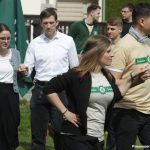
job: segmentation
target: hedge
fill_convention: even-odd
[[[121,10],[122,6],[128,3],[132,3],[135,4],[143,2],[147,2],[150,3],[150,0],[106,0],[106,20],[111,17],[118,17],[116,16],[120,17],[121,15]]]

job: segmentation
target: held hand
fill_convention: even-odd
[[[150,70],[149,70],[145,67],[146,68],[141,68],[135,69],[126,77],[128,78],[117,79],[116,82],[117,86],[118,86],[120,91],[123,97],[125,95],[129,88],[131,88],[143,83],[145,80],[146,79],[150,78]]]
[[[135,83],[136,82],[140,82],[141,83],[148,79],[150,79],[150,69],[148,69],[145,67],[143,68],[139,68],[135,70],[130,74],[131,76],[131,81]]]
[[[24,74],[22,75],[27,75],[28,73],[28,67],[26,65],[22,64],[20,64],[19,69],[18,69],[20,73]]]
[[[150,79],[150,69],[148,69],[142,74],[141,74],[140,78],[144,81]]]
[[[133,70],[132,75],[134,77],[143,75],[148,69],[146,67],[144,68],[140,68]]]
[[[79,116],[78,115],[71,112],[67,110],[68,111],[64,114],[64,118],[73,124],[77,127],[79,127],[80,121]]]

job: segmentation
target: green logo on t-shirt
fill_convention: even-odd
[[[113,91],[111,86],[101,86],[97,87],[92,87],[91,89],[91,93],[96,93],[105,94]]]
[[[138,64],[136,65],[141,64],[149,63],[150,65],[150,56],[146,56],[148,57],[136,58],[135,60],[135,64]]]

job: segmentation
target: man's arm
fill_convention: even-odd
[[[27,49],[25,57],[24,64],[20,64],[19,70],[22,74],[26,76],[30,76],[31,73],[33,69],[35,63],[34,48],[32,45],[33,44],[30,44]]]
[[[79,65],[79,59],[78,59],[76,47],[74,42],[72,38],[71,37],[70,44],[68,54],[68,56],[70,68],[73,68]]]

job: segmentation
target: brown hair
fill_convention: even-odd
[[[92,72],[100,65],[99,62],[99,56],[103,54],[104,54],[104,52],[108,49],[111,44],[111,42],[107,37],[98,35],[94,35],[94,36],[89,37],[85,45],[84,50],[85,52],[82,57],[80,63],[80,65],[74,69],[78,72],[80,72],[81,77],[82,77],[87,74],[87,73]]]
[[[135,5],[135,8],[132,15],[133,23],[135,26],[137,24],[139,19],[145,17],[143,18],[148,17],[150,17],[150,3],[137,3],[139,4]]]
[[[102,8],[98,5],[96,4],[92,4],[88,6],[87,10],[87,14],[88,14],[92,11],[97,9],[101,9]]]
[[[123,24],[122,19],[121,19],[117,17],[112,17],[114,18],[110,18],[107,22],[107,25],[116,26],[118,26],[122,28],[123,26]]]
[[[43,10],[40,14],[40,21],[41,21],[45,18],[52,16],[54,16],[55,20],[57,20],[57,11],[56,13],[57,9],[55,8],[47,8]]]
[[[134,5],[131,3],[127,3],[129,4],[124,4],[126,5],[122,6],[122,9],[126,8],[130,8],[129,9],[132,13],[134,9]]]
[[[2,23],[0,23],[0,32],[5,31],[9,31],[11,34],[11,31],[8,26]]]

